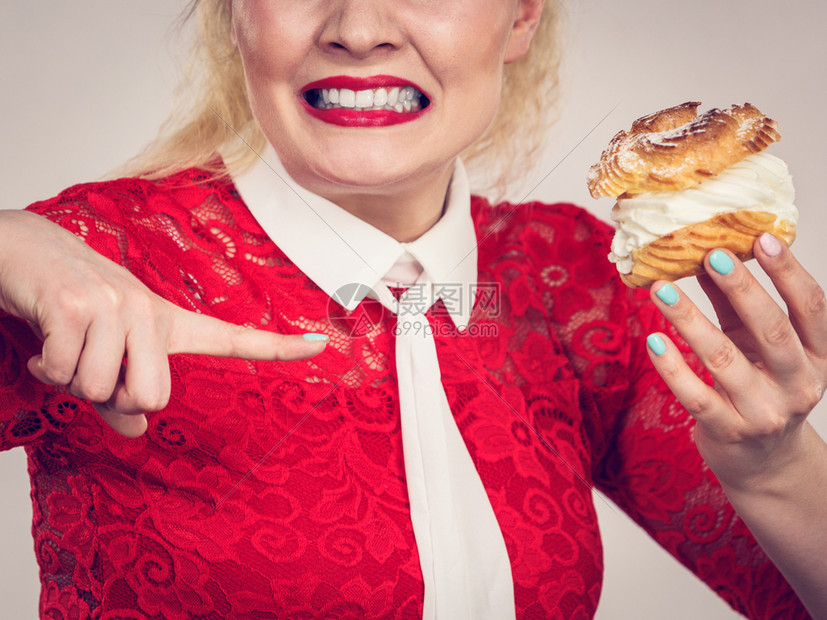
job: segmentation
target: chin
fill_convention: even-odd
[[[357,170],[342,170],[338,169],[327,171],[321,177],[324,182],[343,189],[349,187],[359,190],[368,190],[372,188],[378,189],[390,187],[409,178],[410,176],[399,171],[392,171],[380,166],[372,167],[366,166]]]
[[[400,157],[398,152],[392,156],[374,153],[361,157],[336,158],[329,156],[323,157],[313,162],[309,159],[310,165],[297,172],[294,178],[304,186],[320,194],[326,190],[341,191],[351,187],[356,192],[364,191],[369,193],[373,189],[378,191],[399,186],[427,182],[425,167],[416,165],[413,157]]]

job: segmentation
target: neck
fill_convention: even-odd
[[[453,167],[437,173],[425,183],[420,182],[410,187],[395,187],[391,192],[384,188],[359,192],[338,192],[334,190],[325,193],[325,197],[347,211],[400,242],[408,242],[413,241],[432,228],[441,217],[444,210]]]

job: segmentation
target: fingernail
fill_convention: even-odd
[[[666,346],[662,338],[657,334],[650,334],[647,338],[647,346],[655,355],[659,356],[663,355],[666,351]]]
[[[328,336],[324,334],[314,333],[306,333],[301,336],[304,340],[312,342],[321,342],[330,340]]]
[[[722,275],[727,275],[733,271],[735,265],[731,258],[724,252],[720,250],[716,250],[711,253],[709,260],[710,266],[717,272]]]
[[[679,300],[679,296],[677,290],[669,283],[664,283],[656,292],[657,297],[664,303],[669,306],[674,306]]]
[[[764,233],[759,237],[759,242],[764,253],[771,257],[775,257],[781,254],[782,248],[781,244],[775,236],[769,233]]]

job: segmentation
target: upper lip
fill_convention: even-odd
[[[348,76],[345,75],[341,76],[333,76],[321,79],[310,83],[304,86],[301,90],[302,94],[315,89],[329,89],[333,88],[340,89],[348,89],[356,91],[363,90],[368,90],[386,87],[401,87],[410,86],[416,89],[427,98],[430,99],[427,93],[420,87],[409,80],[389,75],[378,75],[366,77]]]

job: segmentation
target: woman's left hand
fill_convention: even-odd
[[[658,283],[652,287],[653,299],[713,376],[714,388],[708,385],[693,373],[676,347],[662,333],[649,336],[650,358],[677,398],[696,419],[695,438],[697,448],[722,485],[732,505],[801,598],[812,617],[827,618],[827,496],[827,445],[805,420],[824,394],[827,383],[827,307],[824,292],[793,256],[788,248],[771,235],[763,235],[754,245],[755,256],[788,308],[785,313],[740,261],[729,253],[718,249],[706,257],[707,275],[699,279],[718,315],[720,329],[715,326],[672,284]]]
[[[743,264],[729,252],[717,249],[705,258],[708,275],[701,278],[701,284],[714,305],[720,324],[720,330],[671,284],[658,282],[652,289],[653,299],[716,380],[711,388],[693,373],[672,343],[661,333],[649,337],[650,354],[654,365],[684,407],[696,418],[695,441],[703,458],[728,491],[760,491],[764,485],[773,485],[814,446],[814,430],[804,421],[823,396],[827,382],[827,307],[824,292],[782,243],[768,233],[755,243],[755,256],[788,307],[785,313]]]

